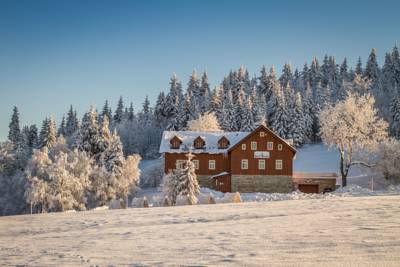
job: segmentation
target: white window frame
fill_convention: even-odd
[[[241,144],[242,150],[246,150],[246,144],[242,144],[242,146]]]
[[[209,170],[215,170],[216,168],[216,161],[214,160],[209,160],[208,162],[208,166]]]
[[[176,169],[183,169],[184,167],[184,163],[187,161],[185,160],[176,160]]]
[[[275,169],[278,170],[282,170],[283,168],[283,161],[281,159],[277,159],[275,162]]]
[[[252,141],[251,144],[251,150],[254,150],[252,151],[257,150],[257,142],[256,141]]]
[[[265,170],[266,168],[266,163],[265,159],[259,159],[258,162],[258,169],[261,170]]]
[[[267,150],[272,151],[273,149],[274,143],[272,142],[267,142]]]
[[[248,168],[248,159],[242,159],[241,162],[241,169],[243,170],[247,170]]]
[[[261,131],[260,133],[260,137],[264,137],[265,136],[265,132]]]
[[[199,170],[199,160],[192,160],[193,164],[194,163],[196,171],[197,170]]]
[[[279,144],[277,145],[278,151],[282,151],[283,149],[283,145],[281,144]]]

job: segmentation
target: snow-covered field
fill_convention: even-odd
[[[27,265],[32,266],[173,266],[181,265],[192,266],[214,265],[263,266],[400,266],[400,196],[372,196],[370,197],[351,197],[271,202],[188,206],[158,208],[92,211],[84,212],[14,216],[0,218],[0,258],[1,266]]]

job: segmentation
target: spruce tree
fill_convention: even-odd
[[[114,124],[118,124],[122,122],[124,114],[124,105],[122,95],[119,99],[117,106],[117,110],[116,108],[115,113],[113,119]]]
[[[39,141],[38,138],[38,130],[36,125],[34,124],[30,126],[29,131],[28,142],[28,146],[31,148],[37,148],[38,146]]]
[[[241,125],[240,131],[245,132],[251,132],[255,127],[254,120],[251,108],[251,101],[249,97],[241,107],[242,109],[240,116],[241,115],[240,120],[241,118],[240,127]]]
[[[48,117],[50,118],[46,118],[43,122],[39,138],[39,144],[40,148],[47,147],[45,148],[50,148],[54,146],[56,144],[57,140],[56,125],[54,120],[52,116]]]
[[[63,116],[59,127],[57,132],[57,136],[66,136],[66,123],[65,116]]]
[[[70,136],[74,135],[79,128],[79,124],[76,111],[74,111],[72,105],[71,105],[69,110],[67,114],[66,127],[65,131],[65,136],[71,137]]]
[[[22,140],[21,130],[20,127],[19,112],[17,107],[15,106],[14,106],[10,124],[9,123],[9,128],[8,139],[15,145],[19,144]]]
[[[363,71],[361,57],[359,57],[357,62],[355,70],[355,74],[362,75],[363,75]]]

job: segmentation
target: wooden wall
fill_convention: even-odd
[[[279,175],[292,176],[293,172],[293,162],[294,152],[288,145],[268,130],[264,128],[259,128],[259,129],[237,144],[230,153],[231,166],[231,175]],[[271,157],[266,159],[266,170],[258,170],[258,159],[254,158],[254,151],[269,151]],[[283,161],[282,170],[275,170],[275,160],[280,159]],[[248,170],[241,170],[241,159],[248,159]],[[251,150],[251,141],[257,141],[257,150]],[[267,150],[267,142],[273,141],[273,150],[271,151]],[[277,145],[281,143],[283,147],[282,151],[278,151]],[[246,144],[246,150],[242,150],[242,144]],[[264,137],[259,136],[261,131],[265,133]]]

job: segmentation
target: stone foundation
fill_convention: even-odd
[[[276,193],[288,193],[294,191],[294,186],[293,181],[291,176],[282,176],[252,175],[232,175],[231,180],[232,188],[232,192],[253,192]]]

